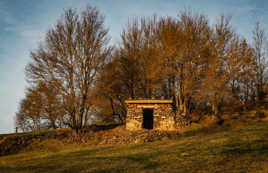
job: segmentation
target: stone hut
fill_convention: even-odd
[[[173,111],[172,100],[156,100],[149,99],[145,100],[126,100],[125,102],[127,105],[126,127],[126,129],[131,130],[149,129],[160,130],[175,130],[175,112]]]

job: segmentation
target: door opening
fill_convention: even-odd
[[[153,129],[153,109],[143,109],[143,122],[142,127],[146,129]]]

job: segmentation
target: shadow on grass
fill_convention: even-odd
[[[142,169],[152,169],[156,168],[162,165],[158,162],[154,162],[149,159],[153,158],[153,155],[140,154],[138,155],[131,155],[121,156],[103,157],[97,157],[94,159],[105,161],[113,161],[124,162],[128,163],[125,165],[121,165],[121,168],[119,169],[123,169],[123,170],[128,168],[132,165],[130,164],[136,165],[136,164],[140,165]]]
[[[225,145],[224,146],[225,149],[222,152],[222,154],[244,154],[257,152],[258,153],[267,153],[268,155],[268,142],[265,140],[255,140],[255,141],[240,143],[242,142],[237,143],[233,143]]]
[[[141,164],[142,164],[144,169],[153,169],[161,165],[159,162],[154,162],[150,161],[150,158],[154,157],[152,156],[138,155],[134,155],[132,156],[128,156],[120,158],[122,159],[126,159],[132,161],[137,162]]]
[[[26,172],[28,173],[35,172],[41,173],[46,172],[73,172],[77,173],[85,171],[98,172],[126,172],[126,170],[136,172],[134,171],[139,169],[146,170],[154,169],[162,165],[158,162],[152,161],[151,158],[154,157],[151,152],[150,154],[142,152],[138,154],[133,154],[115,155],[117,156],[109,155],[105,156],[106,154],[111,152],[116,149],[112,147],[107,148],[103,148],[75,151],[67,154],[51,155],[41,158],[26,160],[22,161],[18,166],[17,164],[15,169],[13,166],[0,167],[1,173]],[[152,153],[156,156],[158,153]]]
[[[112,173],[110,172],[123,173],[127,171],[125,169],[115,168],[108,168],[104,169],[101,169],[93,172],[96,173]]]

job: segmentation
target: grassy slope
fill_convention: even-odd
[[[44,149],[12,155],[0,157],[0,173],[10,172],[14,173],[43,172],[255,172],[268,172],[268,121],[251,120],[250,123],[246,122],[240,125],[235,123],[229,122],[228,130],[219,130],[209,133],[203,131],[186,135],[185,137],[175,137],[171,139],[142,144],[90,146],[91,145],[77,146],[62,146],[53,140],[49,141],[51,148]]]

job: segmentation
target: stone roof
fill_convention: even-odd
[[[173,103],[173,100],[169,99],[164,99],[166,100],[162,99],[139,99],[135,100],[126,100],[125,103],[130,104],[158,104],[169,103]]]

